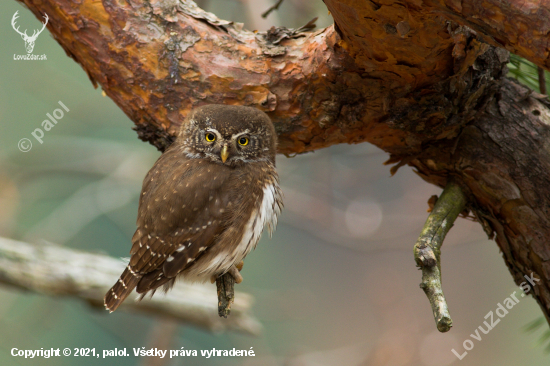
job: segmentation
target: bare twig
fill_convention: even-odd
[[[422,269],[422,281],[420,286],[424,291],[430,302],[437,328],[441,332],[448,332],[452,326],[452,321],[442,289],[441,282],[440,249],[444,239],[459,214],[464,210],[466,203],[466,198],[460,187],[455,183],[450,181],[435,204],[414,247],[414,254],[417,265]]]
[[[261,14],[262,18],[267,18],[268,15],[273,11],[278,9],[284,0],[278,0],[276,4],[275,4],[269,8],[263,13]]]
[[[538,78],[540,94],[541,94],[547,95],[546,84],[544,69],[542,67],[538,67]]]
[[[95,307],[103,309],[103,297],[105,293],[116,280],[126,265],[123,261],[104,255],[85,252],[50,244],[37,245],[0,238],[0,282],[16,288],[53,296],[68,296],[80,298]],[[187,323],[214,331],[235,330],[254,335],[259,334],[262,325],[249,313],[253,297],[244,293],[238,293],[237,299],[234,303],[232,316],[228,319],[220,319],[216,312],[216,295],[212,285],[191,285],[180,281],[166,296],[158,293],[151,299],[147,298],[139,302],[128,299],[120,306],[119,311],[143,312]],[[105,311],[105,316],[117,316],[110,315]]]

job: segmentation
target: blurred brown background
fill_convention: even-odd
[[[426,218],[427,199],[441,190],[424,182],[405,166],[392,178],[384,165],[387,155],[373,146],[363,144],[351,146],[343,145],[292,158],[278,157],[279,172],[286,200],[280,223],[272,239],[265,234],[257,249],[247,259],[243,272],[245,280],[238,288],[255,296],[254,312],[265,328],[259,339],[237,334],[212,334],[183,325],[178,326],[171,349],[254,349],[256,358],[180,358],[169,360],[163,365],[258,365],[319,366],[484,365],[540,365],[548,363],[542,347],[535,347],[542,333],[526,333],[522,328],[542,314],[532,298],[526,297],[488,334],[459,362],[450,349],[463,353],[462,343],[484,320],[484,316],[517,289],[494,242],[489,241],[478,224],[459,218],[443,246],[443,284],[454,322],[453,330],[443,335],[436,330],[428,300],[418,286],[421,274],[415,267],[412,248]],[[11,29],[10,20],[17,9],[24,28],[40,27],[39,21],[16,1],[1,2],[0,40],[2,45],[0,81],[0,236],[36,243],[52,242],[75,248],[122,257],[127,257],[135,224],[139,192],[144,175],[159,155],[155,148],[138,140],[131,121],[99,90],[94,90],[82,68],[69,58],[46,31],[37,39],[34,54],[47,54],[47,61],[13,61],[13,54],[25,54],[23,40]],[[149,347],[157,319],[123,313],[99,312],[76,300],[41,296],[0,287],[0,365],[146,365],[150,360],[132,357],[103,360],[68,357],[27,360],[10,356],[11,348],[25,349],[86,347],[100,349]],[[202,0],[197,4],[222,18],[243,22],[248,29],[267,30],[271,25],[299,27],[318,15],[318,27],[328,26],[333,22],[322,1],[285,0],[280,8],[264,20],[259,15],[276,1],[266,0]],[[40,146],[30,135],[61,100],[70,110],[51,131],[46,133]],[[33,150],[23,154],[16,145],[23,137],[33,140]]]

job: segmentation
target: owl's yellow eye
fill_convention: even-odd
[[[211,142],[215,141],[216,137],[213,133],[207,133],[205,136],[206,141]]]
[[[240,137],[238,141],[239,145],[244,146],[245,146],[249,143],[249,139],[246,137]]]

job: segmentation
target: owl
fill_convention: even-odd
[[[242,279],[238,268],[248,253],[255,248],[266,224],[271,235],[282,208],[282,196],[275,167],[276,135],[273,125],[266,114],[254,108],[241,106],[209,105],[194,109],[184,120],[175,142],[162,154],[145,177],[140,196],[136,231],[132,238],[131,256],[129,263],[114,286],[106,294],[104,300],[106,309],[113,313],[134,289],[140,294],[153,293],[161,286],[168,292],[178,277],[191,282],[202,282],[215,279],[229,271],[239,283]]]

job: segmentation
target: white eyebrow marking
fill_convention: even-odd
[[[216,129],[212,128],[206,128],[205,131],[210,132],[212,132],[218,135],[219,136],[220,134]]]
[[[245,131],[235,134],[232,135],[232,138],[233,140],[238,138],[240,136],[246,134],[250,134],[250,133],[249,129],[246,129]]]
[[[222,136],[216,129],[212,128],[206,128],[205,131],[207,132],[211,132],[215,134],[217,138],[217,139],[222,140],[223,138]]]

